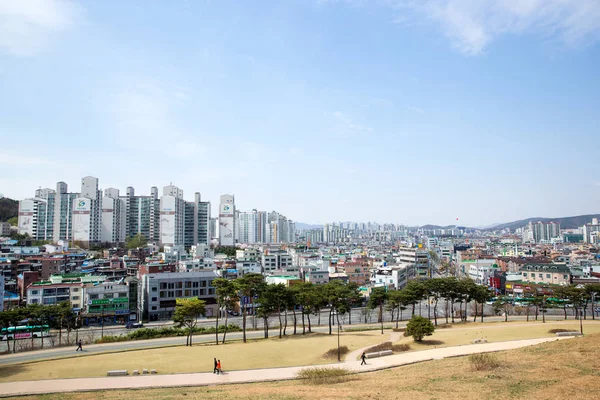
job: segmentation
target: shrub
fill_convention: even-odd
[[[162,327],[158,329],[150,328],[142,328],[130,331],[126,335],[116,336],[104,336],[104,338],[98,339],[94,343],[106,343],[119,342],[133,340],[144,340],[158,338],[180,336],[186,336],[188,333],[188,329],[175,327]],[[197,327],[192,330],[194,334],[215,334],[215,326],[210,327]],[[228,332],[238,332],[242,330],[238,325],[230,324],[227,327]],[[219,333],[223,333],[225,330],[225,325],[219,325]]]
[[[383,351],[387,350],[391,350],[395,353],[407,351],[410,349],[410,345],[406,344],[399,344],[395,345],[390,342],[385,342],[378,345],[371,347],[370,348],[366,350],[366,353]]]
[[[469,361],[471,364],[472,368],[478,371],[491,370],[499,368],[501,364],[497,357],[495,355],[486,353],[480,354],[473,354],[468,357]]]
[[[329,350],[325,353],[323,357],[327,359],[337,359],[338,352],[338,348],[337,347]],[[339,350],[340,350],[340,356],[345,356],[348,352],[349,354],[349,348],[346,346],[341,346]]]
[[[573,330],[569,329],[562,329],[558,328],[560,329],[552,329],[548,331],[548,333],[553,334],[566,332],[570,332]]]
[[[298,378],[306,380],[311,384],[328,384],[344,382],[348,380],[350,373],[350,371],[344,368],[336,367],[332,368],[318,367],[314,367],[310,368],[301,369],[297,374]]]
[[[411,319],[407,324],[405,335],[408,336],[412,336],[414,340],[418,342],[422,341],[423,337],[433,335],[431,334],[435,331],[435,327],[432,322],[428,319],[418,315],[414,315]]]

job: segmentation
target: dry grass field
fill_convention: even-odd
[[[105,376],[108,370],[119,369],[137,370],[148,369],[156,369],[162,374],[200,372],[212,372],[214,357],[221,359],[224,370],[233,370],[322,364],[333,362],[323,357],[328,350],[337,347],[337,335],[330,335],[315,333],[307,336],[289,336],[281,339],[273,338],[266,340],[251,340],[247,344],[236,342],[218,346],[201,344],[195,345],[191,348],[182,346],[112,353],[29,363],[25,364],[0,366],[0,382],[27,380]],[[376,331],[350,332],[341,334],[341,344],[348,347],[351,351],[370,345],[374,345],[389,339],[389,334],[382,335]]]
[[[544,323],[540,321],[533,322],[517,321],[506,323],[478,323],[456,324],[449,328],[436,330],[432,336],[426,337],[422,343],[415,343],[411,337],[404,337],[395,344],[410,344],[412,351],[416,351],[440,347],[445,347],[470,344],[473,339],[485,339],[489,342],[497,342],[521,339],[527,339],[556,336],[548,331],[552,329],[566,329],[574,331],[579,331],[579,322],[574,320],[568,320],[566,321],[555,321]],[[584,322],[584,333],[590,334],[595,333],[600,333],[600,320],[596,321],[588,320]]]
[[[583,400],[600,398],[600,335],[596,334],[582,338],[548,343],[522,349],[495,353],[502,366],[493,370],[476,371],[470,363],[468,357],[464,357],[427,362],[378,372],[355,375],[347,382],[325,385],[310,385],[304,381],[287,381],[283,382],[173,389],[116,391],[50,395],[35,397],[22,397],[18,399],[73,400],[115,400],[120,399],[135,400],[150,399],[189,400],[193,399],[222,400],[236,399],[243,400],[278,399],[286,400],[307,399],[374,399],[383,400],[408,399],[453,400],[508,399]]]

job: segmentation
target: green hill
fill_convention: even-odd
[[[0,222],[5,222],[14,217],[18,217],[18,212],[19,202],[16,200],[4,197],[5,198],[0,198]]]

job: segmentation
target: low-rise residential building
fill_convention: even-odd
[[[320,285],[321,284],[325,284],[329,282],[329,272],[327,271],[310,269],[304,272],[304,280],[309,283]]]
[[[48,281],[42,281],[30,284],[27,289],[27,304],[55,305],[65,301],[70,302],[74,311],[79,313],[84,306],[84,286],[81,282],[75,283],[52,283]]]
[[[346,262],[342,264],[338,264],[337,270],[346,274],[350,282],[356,283],[358,286],[367,285],[370,281],[370,266],[368,262],[362,261],[357,262]]]
[[[571,283],[571,272],[568,266],[553,264],[549,265],[545,264],[529,264],[522,267],[520,271],[522,276],[522,281],[529,283],[555,284],[560,285],[567,285]]]

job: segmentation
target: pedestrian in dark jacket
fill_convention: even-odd
[[[80,338],[79,341],[78,340],[76,351],[82,351],[82,341]]]
[[[214,358],[214,365],[213,374],[214,374],[218,372],[217,367],[217,360],[218,359]]]
[[[366,355],[364,351],[361,356],[362,361],[360,365],[364,365],[368,364],[366,362]]]

